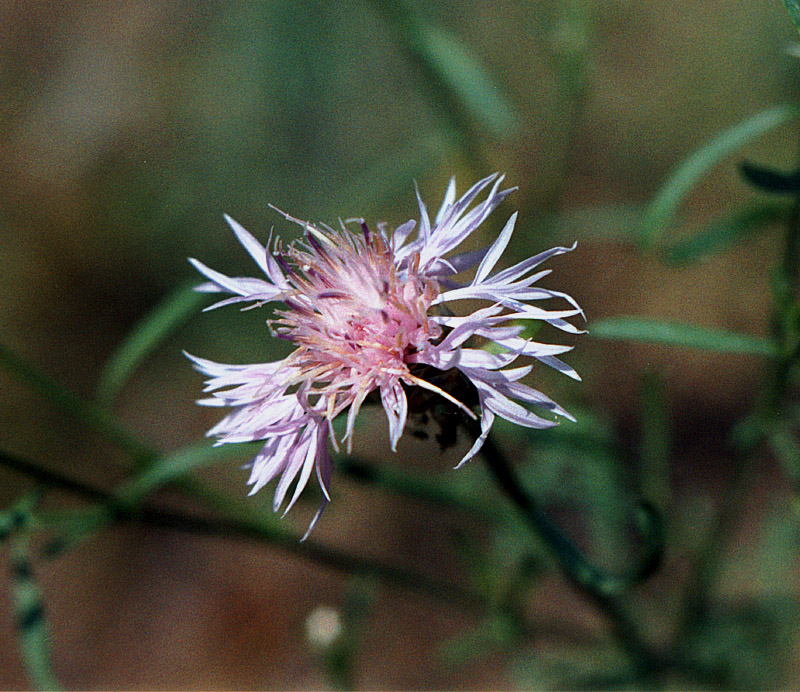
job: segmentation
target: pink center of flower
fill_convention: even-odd
[[[441,335],[441,327],[428,319],[428,310],[439,293],[438,282],[418,273],[418,256],[411,259],[408,265],[398,269],[391,249],[380,235],[370,233],[365,226],[363,238],[346,231],[324,233],[308,225],[306,242],[291,246],[286,253],[293,265],[289,280],[293,288],[284,295],[286,309],[277,311],[279,318],[273,322],[276,333],[300,346],[286,363],[296,370],[295,381],[302,399],[325,396],[327,415],[335,415],[356,400],[360,401],[372,390],[398,378],[411,382],[417,380],[409,372],[409,357],[423,349]]]

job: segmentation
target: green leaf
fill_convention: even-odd
[[[800,490],[800,445],[789,422],[781,419],[769,432],[767,439],[769,445],[778,460],[781,464],[796,493]]]
[[[440,134],[432,134],[421,137],[413,142],[406,142],[401,149],[385,154],[352,179],[338,191],[334,195],[333,199],[328,199],[324,208],[320,212],[320,217],[342,215],[342,209],[348,215],[359,209],[359,214],[365,214],[364,208],[370,209],[393,198],[401,191],[405,196],[408,192],[409,180],[421,177],[442,159],[447,150],[447,140]]]
[[[776,349],[771,341],[761,337],[692,325],[646,318],[628,317],[621,317],[602,320],[592,323],[588,331],[597,338],[611,340],[636,341],[712,351],[774,357]]]
[[[206,441],[199,444],[184,448],[163,457],[113,494],[117,504],[129,506],[138,504],[154,491],[191,473],[217,463],[227,461],[238,456],[251,457],[263,446],[263,442],[220,446],[212,446]]]
[[[478,121],[487,127],[492,134],[499,137],[508,137],[518,129],[518,118],[514,109],[501,90],[478,61],[457,38],[428,23],[419,21],[417,26],[419,40],[419,50],[443,84],[453,92],[466,110]]]
[[[240,455],[252,457],[261,445],[257,443],[248,443],[215,447],[205,441],[196,445],[184,448],[158,459],[130,481],[115,489],[110,500],[77,513],[67,527],[64,535],[56,539],[48,550],[52,555],[73,548],[94,533],[114,522],[120,509],[128,511],[135,509],[144,502],[151,493],[173,482],[194,480],[188,476],[193,472],[222,461],[227,461]]]
[[[800,33],[800,2],[797,0],[784,0],[784,5],[797,31]]]
[[[638,670],[612,636],[602,634],[591,639],[586,636],[585,643],[577,641],[575,635],[566,634],[563,645],[519,649],[512,654],[509,675],[514,688],[533,690],[639,690],[648,689],[645,671]],[[557,627],[557,623],[551,623],[550,627]]]
[[[450,666],[457,667],[463,666],[470,662],[500,651],[506,651],[510,649],[519,641],[520,635],[519,628],[512,618],[507,614],[498,612],[491,612],[488,616],[472,629],[463,634],[457,635],[440,646],[438,652],[438,657]]]
[[[721,133],[702,146],[686,159],[672,172],[656,194],[647,211],[641,230],[640,242],[646,247],[651,247],[665,227],[671,222],[678,208],[687,194],[704,175],[726,157],[752,140],[798,116],[800,112],[800,108],[789,105],[779,105],[761,112],[739,124]]]
[[[192,315],[208,297],[204,294],[193,291],[198,281],[194,280],[177,288],[136,325],[108,360],[100,377],[97,393],[97,401],[103,406],[109,406],[134,371],[149,354]]]
[[[711,223],[698,233],[676,243],[665,250],[663,256],[664,261],[670,264],[679,265],[692,263],[734,245],[735,243],[752,235],[756,232],[784,218],[788,210],[788,204],[777,202],[760,202],[743,206],[727,216]]]
[[[514,108],[501,89],[471,52],[455,37],[436,27],[404,0],[374,0],[374,4],[395,34],[409,61],[415,65],[421,78],[421,85],[426,91],[429,99],[438,109],[441,115],[440,122],[450,137],[458,144],[474,165],[483,167],[484,161],[476,145],[472,119],[496,136],[506,138],[512,136],[518,129],[519,118]]]
[[[130,432],[109,413],[106,409],[84,400],[53,378],[37,368],[0,343],[0,367],[7,370],[40,395],[53,406],[71,416],[89,428],[101,434],[130,453],[137,463],[144,463],[156,457],[157,453]]]

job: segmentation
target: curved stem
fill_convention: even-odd
[[[192,516],[147,505],[130,507],[116,503],[114,494],[84,482],[78,481],[55,471],[48,470],[31,461],[0,452],[0,465],[34,479],[41,483],[113,508],[115,521],[128,521],[200,535],[221,537],[262,542],[294,556],[321,564],[336,570],[380,579],[433,597],[440,601],[472,611],[483,611],[489,604],[475,593],[451,584],[447,584],[420,574],[324,546],[310,539],[302,543],[288,530],[277,527],[270,521],[256,517],[238,518],[234,517],[210,518]],[[47,557],[60,553],[58,546],[51,543]]]

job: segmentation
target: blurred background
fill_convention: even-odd
[[[232,275],[254,275],[254,266],[222,221],[227,212],[264,242],[273,226],[285,238],[297,235],[267,204],[317,222],[357,216],[395,226],[417,215],[414,180],[430,209],[437,209],[452,174],[461,190],[496,170],[519,188],[481,232],[486,243],[516,208],[521,215],[504,263],[577,239],[577,251],[552,261],[544,286],[573,294],[591,322],[620,315],[647,316],[763,336],[769,329],[771,268],[780,258],[780,223],[767,224],[734,247],[691,265],[665,263],[633,242],[645,208],[670,172],[705,141],[760,111],[800,97],[800,62],[784,50],[797,36],[781,2],[478,1],[149,2],[0,3],[0,342],[88,400],[95,398],[104,363],[136,324],[177,287],[197,278],[185,258],[191,256]],[[312,536],[320,543],[487,594],[523,558],[531,568],[517,597],[529,627],[512,635],[474,606],[449,602],[390,581],[363,579],[261,542],[195,536],[127,523],[104,530],[57,559],[36,561],[56,675],[66,688],[318,689],[337,684],[312,631],[328,607],[345,616],[357,602],[347,684],[359,688],[553,688],[576,685],[577,676],[624,670],[625,658],[601,614],[571,588],[509,510],[501,521],[392,494],[343,473],[334,477],[334,501]],[[629,596],[647,640],[657,645],[673,638],[681,595],[736,461],[726,442],[735,422],[753,405],[765,374],[760,357],[602,340],[589,331],[566,358],[584,377],[581,384],[539,368],[535,384],[578,415],[578,429],[608,438],[615,454],[590,445],[578,453],[553,444],[537,448],[519,433],[502,428],[528,485],[604,567],[615,570],[631,562],[630,517],[645,471],[629,462],[641,444],[643,408],[656,399],[670,442],[654,484],[667,522],[667,548],[660,569]],[[701,625],[693,653],[722,673],[710,681],[674,673],[665,686],[792,687],[800,683],[800,650],[792,637],[797,627],[797,534],[791,487],[771,453],[763,449],[715,583],[715,607]],[[199,441],[221,412],[195,406],[202,384],[180,350],[223,362],[271,361],[280,351],[263,327],[264,311],[200,313],[200,302],[190,317],[144,361],[113,403],[113,413],[148,444],[167,452]],[[0,448],[105,489],[126,478],[125,454],[0,368]],[[769,131],[717,166],[692,190],[658,242],[677,243],[759,195],[737,173],[743,159],[787,170],[796,167],[798,130],[796,122]],[[354,452],[367,460],[462,490],[490,507],[509,508],[476,460],[458,473],[450,470],[465,442],[440,456],[436,444],[406,434],[396,455],[389,454],[385,419],[369,410],[362,417]],[[245,456],[199,474],[232,501],[271,512],[271,489],[247,499]],[[0,609],[0,688],[30,685],[20,658],[10,597]],[[32,483],[20,474],[0,470],[0,496],[7,507]],[[311,493],[283,522],[302,532],[317,503]],[[171,508],[198,509],[179,494],[165,490],[155,499]],[[52,507],[80,506],[66,494],[50,493]],[[542,341],[558,342],[562,334],[541,332]]]

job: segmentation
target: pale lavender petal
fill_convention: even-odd
[[[492,245],[480,264],[471,285],[480,284],[492,270],[507,246],[514,228],[517,217],[516,211],[509,219],[497,239]]]
[[[455,177],[451,177],[447,189],[441,206],[435,218],[434,225],[438,226],[441,222],[445,214],[453,204],[456,198],[456,186]]]
[[[477,196],[484,189],[498,177],[498,173],[494,173],[481,180],[476,183],[458,200],[453,207],[450,217],[457,217],[461,215]]]
[[[401,384],[398,381],[380,388],[382,403],[388,419],[390,432],[390,443],[392,451],[396,451],[397,444],[405,426],[408,412],[408,405],[407,398]]]
[[[299,434],[287,453],[286,467],[277,485],[273,502],[273,510],[277,512],[283,501],[291,483],[296,477],[303,465],[309,452],[309,448],[313,445],[315,438],[309,425]]]
[[[211,282],[205,282],[196,286],[192,289],[196,292],[205,293],[216,293],[223,292],[227,289],[223,289],[215,283]]]
[[[481,433],[475,441],[470,449],[458,463],[454,468],[459,469],[468,461],[474,457],[480,450],[485,442],[492,427],[495,417],[494,412],[484,405],[482,400],[481,407],[482,411],[481,420]]]
[[[317,454],[316,465],[318,481],[326,501],[331,501],[330,490],[330,481],[333,469],[333,462],[328,447],[329,430],[328,421],[323,425],[319,425],[317,431]]]
[[[265,303],[274,301],[281,293],[280,289],[275,289],[275,292],[264,293],[260,294],[255,293],[250,295],[242,296],[236,296],[224,299],[204,308],[202,312],[207,312],[213,310],[232,304],[247,302]]]
[[[413,220],[409,220],[397,228],[394,232],[392,238],[394,248],[396,252],[403,246],[407,238],[416,226],[416,222]]]
[[[485,405],[496,414],[509,421],[525,427],[541,429],[557,426],[557,422],[545,419],[529,411],[489,385],[479,384],[479,388],[486,394]]]
[[[474,266],[480,262],[489,250],[489,247],[467,252],[449,257],[446,261],[440,258],[431,262],[428,266],[426,273],[433,278],[438,278],[460,273]]]
[[[425,243],[429,240],[431,232],[431,225],[426,206],[420,196],[418,187],[415,182],[415,190],[420,212],[420,220],[419,233],[421,238]]]
[[[189,257],[189,261],[195,268],[220,287],[221,290],[226,291],[244,296],[248,296],[256,294],[271,294],[276,295],[281,291],[276,287],[262,279],[258,279],[247,277],[229,277],[208,267],[198,260]]]
[[[222,216],[231,228],[241,244],[266,275],[268,273],[268,269],[266,261],[267,251],[265,247],[253,236],[236,221],[226,213]]]
[[[316,467],[318,437],[316,428],[309,443],[308,448],[302,467],[301,472],[296,484],[294,493],[283,514],[285,516],[295,503],[308,482],[312,471]],[[315,427],[319,427],[318,423],[314,423]]]
[[[572,346],[553,344],[546,344],[524,339],[520,337],[500,338],[493,338],[488,334],[478,330],[477,335],[492,339],[493,342],[502,347],[519,354],[534,357],[538,357],[563,354],[573,349]]]
[[[570,247],[555,247],[523,261],[507,269],[503,270],[491,278],[493,283],[500,283],[513,281],[550,258],[574,250],[577,246],[577,242]]]
[[[581,377],[573,368],[554,356],[536,356],[539,361],[555,369],[573,379],[577,381],[581,381]]]
[[[321,503],[318,509],[310,523],[306,531],[300,540],[300,542],[304,542],[308,537],[316,525],[320,518],[329,501],[328,499],[324,498]]]
[[[294,435],[288,435],[279,438],[275,438],[267,442],[262,450],[254,460],[248,484],[252,485],[249,495],[253,495],[284,470],[287,459],[286,454],[287,448],[291,445]]]

